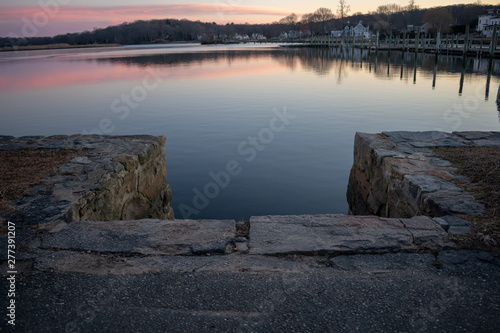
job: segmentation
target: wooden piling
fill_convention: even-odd
[[[441,45],[441,34],[440,27],[439,27],[437,32],[436,43],[436,52],[435,50],[436,55],[440,53]]]
[[[389,53],[391,52],[392,36],[392,30],[390,30],[388,38],[388,49]]]
[[[481,57],[482,53],[483,45],[483,35],[481,32],[480,39],[480,46],[479,53],[478,53]]]
[[[436,53],[434,66],[433,77],[432,88],[435,89],[436,83],[437,72],[438,62],[438,54]]]
[[[420,27],[418,27],[417,34],[415,38],[415,54],[418,54],[419,45],[420,31]]]
[[[490,46],[490,58],[493,59],[497,44],[498,33],[497,28],[498,30],[498,25],[496,24],[495,23],[491,39]]]
[[[468,51],[469,45],[469,25],[466,25],[466,31],[464,43],[463,52],[463,56],[465,57]]]

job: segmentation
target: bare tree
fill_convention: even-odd
[[[317,22],[322,22],[330,20],[334,18],[334,14],[333,14],[332,10],[327,8],[322,7],[318,9],[313,13],[314,17],[314,20]]]
[[[283,18],[279,21],[280,24],[293,25],[297,23],[298,19],[297,15],[294,13],[292,13],[292,14]]]
[[[451,26],[454,22],[453,15],[443,8],[431,8],[433,9],[428,9],[425,13],[423,17],[423,21],[430,24],[432,32],[436,32],[440,27],[441,33],[447,33],[451,31]]]
[[[415,12],[419,10],[419,6],[415,4],[415,0],[409,0],[408,5],[404,7],[404,12],[403,10],[404,17],[404,21],[405,27],[409,24],[415,24]]]
[[[383,5],[382,5],[377,8],[377,13],[386,15],[389,17],[394,14],[402,11],[403,7],[398,4],[394,3],[391,4]]]
[[[403,9],[403,7],[398,4],[394,3],[389,3],[391,4],[382,5],[378,7],[376,12],[379,21],[384,21],[388,22],[390,27],[404,28],[405,24]]]
[[[301,21],[302,23],[307,24],[311,22],[314,22],[314,14],[312,13],[307,13],[302,16]]]
[[[407,7],[406,5],[406,10],[410,12],[414,11],[419,9],[419,6],[417,5],[415,5],[415,0],[409,0]]]
[[[346,2],[346,0],[339,0],[339,2],[337,12],[341,19],[342,26],[344,26],[344,19],[350,11],[350,4],[349,6]]]

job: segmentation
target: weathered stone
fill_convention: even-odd
[[[218,240],[204,243],[195,243],[190,246],[191,253],[189,253],[193,255],[214,254],[228,254],[232,252],[232,247],[231,240],[228,238]]]
[[[68,163],[66,164],[65,164],[59,168],[59,172],[63,175],[78,175],[82,173],[84,169],[85,168],[81,165],[77,164]]]
[[[155,198],[161,191],[161,189],[165,187],[167,174],[166,169],[164,163],[154,163],[150,162],[142,166],[147,170],[147,172],[143,172],[138,175],[138,192],[144,195],[151,200]]]
[[[146,146],[138,156],[138,160],[141,165],[145,164],[148,160],[149,161],[152,156],[154,152],[154,147],[150,146]]]
[[[462,219],[456,216],[450,215],[446,215],[448,216],[443,216],[442,218],[449,226],[448,232],[450,233],[457,234],[467,234],[471,232],[471,226],[472,226],[471,222]]]
[[[71,160],[71,163],[78,164],[85,164],[85,165],[93,163],[91,160],[84,156],[82,157],[77,157]]]
[[[426,131],[422,132],[404,131],[395,131],[393,132],[382,132],[382,134],[389,138],[389,140],[396,143],[403,142],[408,142],[412,143],[417,142],[433,142],[439,140],[448,139],[455,136],[453,134],[437,131]]]
[[[479,146],[489,146],[491,147],[500,146],[500,140],[495,138],[491,139],[486,139],[474,140],[474,143]]]
[[[124,166],[121,163],[112,161],[110,163],[112,167],[113,172],[117,174],[124,170]]]
[[[53,221],[39,225],[38,230],[41,231],[46,231],[50,233],[55,233],[60,231],[64,229],[68,224],[60,220],[53,220]]]
[[[69,181],[73,180],[76,177],[72,176],[67,176],[69,175],[64,176],[60,175],[56,175],[56,176],[45,178],[41,180],[42,183],[51,184],[63,183]]]
[[[437,156],[429,150],[419,148],[409,149],[406,145],[414,147],[439,146],[474,146],[481,139],[497,142],[500,146],[500,135],[497,139],[495,132],[467,132],[463,134],[432,131],[428,132],[384,132],[382,138],[380,134],[374,134],[356,133],[353,166],[351,170],[347,194],[349,205],[349,213],[357,215],[376,215],[390,217],[410,217],[420,215],[441,216],[451,214],[478,214],[485,208],[476,202],[474,198],[454,183],[459,181],[463,183],[469,181],[466,177],[456,174],[457,170],[450,162]]]
[[[102,166],[98,163],[90,163],[92,164],[85,165],[84,168],[84,173],[91,173],[99,169]]]
[[[123,182],[123,186],[125,187],[128,192],[132,192],[136,190],[137,188],[137,173],[134,169],[133,171],[127,173],[124,178]]]
[[[428,175],[438,177],[446,181],[450,181],[454,179],[454,175],[453,177],[449,172],[437,170],[430,170],[425,173]]]
[[[448,246],[452,246],[449,240],[447,233],[441,228],[439,224],[432,220],[431,218],[423,216],[419,216],[409,219],[401,219],[401,221],[409,232],[412,234],[414,244],[424,247],[428,249],[440,249]]]
[[[125,168],[125,170],[130,171],[131,171],[137,168],[137,162],[138,164],[137,158],[136,156],[128,155],[121,155],[119,156],[114,158],[114,160],[122,164]]]
[[[9,141],[15,138],[12,136],[6,136],[0,135],[0,142],[5,141]]]
[[[45,138],[44,140],[49,141],[61,141],[66,140],[70,137],[66,135],[53,135]]]
[[[424,217],[414,221],[407,222],[407,226],[397,219],[388,219],[376,217],[365,217],[338,215],[304,215],[300,216],[272,216],[250,217],[250,231],[249,254],[266,254],[270,255],[289,254],[377,253],[407,251],[415,251],[425,248],[437,248],[449,246],[446,233],[433,221]]]
[[[423,212],[431,216],[435,216],[440,217],[440,216],[456,214],[459,215],[470,215],[479,214],[484,211],[484,206],[481,204],[476,202],[473,196],[464,192],[450,191],[438,191],[422,195],[423,201]]]
[[[433,218],[434,221],[439,224],[442,229],[446,231],[448,231],[450,227],[450,226],[444,219],[436,217],[437,218]]]
[[[28,195],[15,203],[16,208],[22,207],[15,214],[15,220],[28,226],[39,223],[46,223],[53,219],[62,219],[67,222],[82,221],[97,221],[144,218],[174,219],[173,211],[169,204],[172,197],[171,190],[166,181],[166,160],[164,149],[165,138],[149,136],[123,136],[119,137],[92,135],[88,136],[74,136],[30,137],[16,138],[4,137],[0,142],[0,150],[21,149],[39,149],[56,148],[83,151],[84,155],[76,157],[72,161],[61,166],[55,176],[43,179],[41,185],[28,190]],[[68,202],[70,205],[60,206],[53,204],[61,201]],[[141,193],[137,186],[137,178],[141,178]],[[138,161],[140,153],[144,160],[141,166]],[[3,218],[14,217],[11,212]],[[43,196],[43,203],[38,200]]]
[[[123,209],[121,216],[123,220],[131,220],[145,218],[148,212],[148,208],[147,199],[142,196],[134,197],[124,204]]]
[[[138,220],[134,221],[79,222],[70,223],[59,232],[42,235],[40,249],[51,249],[81,251],[151,255],[188,255],[212,253],[225,253],[226,246],[230,244],[235,234],[235,223],[231,220],[208,220],[204,221],[188,220],[171,221],[151,220]]]
[[[26,191],[29,196],[41,196],[39,195],[47,196],[52,194],[53,192],[53,187],[48,185],[38,185]]]
[[[81,175],[75,178],[74,181],[74,182],[83,183],[87,181],[88,179],[88,175],[86,174],[81,174]]]
[[[248,243],[246,242],[236,242],[235,245],[237,249],[238,252],[247,252],[249,250]]]
[[[469,140],[485,139],[492,136],[492,134],[491,132],[471,131],[466,131],[464,132],[453,132],[453,134],[457,135],[466,139]]]

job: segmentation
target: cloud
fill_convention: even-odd
[[[170,17],[171,18],[188,16],[192,17],[196,15],[201,16],[205,16],[213,14],[218,14],[237,15],[242,16],[249,15],[253,16],[258,15],[270,16],[283,15],[288,15],[288,11],[283,10],[258,7],[240,6],[220,3],[211,5],[207,4],[175,5],[152,5],[148,6],[144,5],[134,6],[67,6],[53,7],[45,9],[37,6],[22,6],[4,7],[0,13],[0,20],[11,20],[14,18],[20,19],[23,17],[31,18],[35,16],[40,16],[45,13],[51,18],[59,20],[71,20],[75,19],[92,21],[99,20],[103,18],[134,18],[141,19]]]
[[[70,22],[75,28],[85,26],[100,27],[138,20],[144,20],[168,18],[182,18],[212,22],[226,23],[232,20],[241,22],[246,21],[258,23],[270,22],[289,13],[285,10],[259,7],[243,6],[220,3],[211,4],[163,5],[111,6],[53,6],[44,8],[40,6],[2,6],[0,13],[0,36],[19,34],[25,24],[33,23],[38,29],[38,36],[47,35],[50,30],[50,35],[61,33],[80,31],[71,27],[69,30],[62,30],[58,27],[67,26]]]

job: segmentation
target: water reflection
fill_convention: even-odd
[[[196,218],[234,218],[274,214],[346,213],[345,190],[352,161],[353,138],[356,132],[376,132],[396,130],[421,131],[439,129],[446,131],[498,130],[497,106],[494,99],[500,81],[497,63],[479,59],[428,55],[394,52],[389,53],[355,49],[259,48],[236,49],[191,47],[173,50],[93,52],[64,52],[9,61],[0,53],[0,96],[2,101],[0,133],[6,135],[39,135],[70,134],[100,131],[115,135],[130,134],[167,135],[169,181],[174,191],[174,210],[182,203],[192,205],[194,189],[199,189],[212,180],[209,174],[223,169],[230,160],[239,160],[245,170]],[[268,127],[274,108],[285,108],[296,117],[250,164],[238,149],[239,145]],[[141,95],[129,104],[130,96],[144,86],[144,79],[153,74],[164,80],[156,89],[147,91],[147,98]],[[101,123],[111,123],[112,127],[101,128]],[[464,91],[464,96],[458,96],[459,89]],[[481,100],[489,94],[490,101]]]
[[[464,80],[467,75],[487,75],[487,89],[485,94],[487,99],[489,83],[491,76],[500,76],[499,66],[495,66],[498,61],[478,58],[463,58],[454,56],[422,54],[416,54],[409,52],[374,52],[369,50],[332,48],[283,48],[254,51],[228,51],[179,54],[161,54],[126,57],[99,58],[91,60],[99,63],[106,62],[131,66],[172,66],[197,64],[201,65],[212,62],[216,63],[223,62],[230,64],[239,60],[256,61],[254,60],[273,59],[275,63],[292,71],[299,69],[310,71],[320,76],[326,76],[338,71],[339,79],[346,68],[345,64],[350,63],[349,71],[363,71],[367,68],[362,64],[368,62],[368,71],[374,74],[376,78],[387,80],[399,79],[408,81],[411,76],[413,83],[417,83],[417,74],[426,77],[432,77],[432,87],[436,87],[439,75],[460,74],[459,95],[463,90]]]
[[[497,64],[498,61],[478,58],[466,58],[442,55],[417,54],[410,52],[375,52],[368,49],[326,48],[265,48],[267,49],[220,50],[197,52],[167,53],[112,55],[98,54],[85,58],[61,58],[56,61],[35,61],[28,64],[21,62],[12,62],[2,74],[0,88],[37,88],[99,82],[105,79],[138,79],[144,75],[142,70],[146,67],[179,68],[199,68],[198,73],[190,72],[190,76],[210,77],[231,76],[288,70],[293,72],[299,70],[311,72],[319,76],[326,76],[337,72],[338,84],[347,72],[370,72],[378,79],[385,80],[401,79],[407,82],[411,79],[415,85],[419,76],[432,79],[432,88],[439,84],[439,77],[460,74],[458,93],[462,95],[465,79],[469,75],[486,75],[485,99],[488,99],[491,76],[500,76],[500,68]],[[258,65],[254,67],[242,65],[251,62]],[[91,71],[87,70],[90,62],[93,66]],[[182,76],[182,72],[178,71],[175,75]],[[214,66],[210,68],[209,64],[226,66]]]

